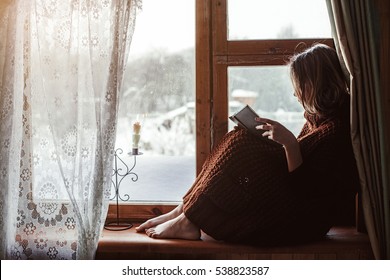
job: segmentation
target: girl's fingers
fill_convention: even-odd
[[[256,126],[256,129],[265,130],[272,130],[272,126],[270,125],[265,124],[261,124],[261,125]]]
[[[271,137],[272,133],[271,131],[266,131],[262,133],[262,136],[267,137],[265,136]]]

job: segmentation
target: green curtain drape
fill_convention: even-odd
[[[350,78],[352,139],[360,176],[363,211],[366,225],[374,254],[376,259],[390,259],[390,215],[389,158],[386,138],[385,113],[382,107],[386,97],[380,88],[379,55],[380,46],[379,17],[373,1],[369,0],[327,0],[328,7],[336,48],[348,72]]]

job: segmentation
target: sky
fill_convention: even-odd
[[[239,39],[270,39],[274,38],[281,28],[294,24],[294,31],[305,37],[330,37],[330,25],[325,0],[228,0],[229,18],[229,34],[230,38]],[[195,42],[195,0],[143,0],[143,8],[139,13],[137,18],[135,31],[131,48],[131,54],[138,54],[163,47],[170,51],[175,51],[194,46]]]
[[[177,51],[195,45],[195,0],[143,0],[142,9],[137,15],[136,24],[131,47],[131,53],[136,54],[162,47],[166,48],[170,51]]]
[[[297,33],[303,37],[330,37],[330,24],[325,0],[232,0],[228,0],[229,27],[229,35],[232,37],[246,37],[249,39],[273,39],[281,28],[292,25]]]

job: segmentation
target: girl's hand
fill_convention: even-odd
[[[303,161],[301,153],[299,144],[296,138],[292,132],[279,123],[275,121],[268,119],[259,117],[255,119],[260,123],[255,129],[265,130],[262,135],[282,145],[283,145],[285,151],[289,173],[293,171],[302,164]]]
[[[265,118],[259,118],[256,118],[256,122],[262,123],[256,126],[256,129],[262,130],[266,131],[262,134],[262,136],[267,137],[272,140],[284,146],[289,146],[297,142],[297,140],[293,133],[281,124],[279,122]]]

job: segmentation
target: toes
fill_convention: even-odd
[[[146,230],[146,235],[150,237],[151,238],[152,238],[156,239],[160,237],[160,234],[154,229],[156,228],[151,228]]]
[[[141,232],[145,231],[146,227],[142,225],[141,225],[137,227],[135,227],[135,229],[137,232]]]
[[[147,236],[148,234],[149,238],[151,234],[151,229],[147,229],[145,232]]]
[[[154,228],[149,228],[151,229],[148,229],[145,231],[148,236],[153,238],[153,236],[155,233],[155,232]]]
[[[149,228],[150,227],[149,224],[150,222],[148,221],[135,228],[136,231],[139,232],[143,232]]]

